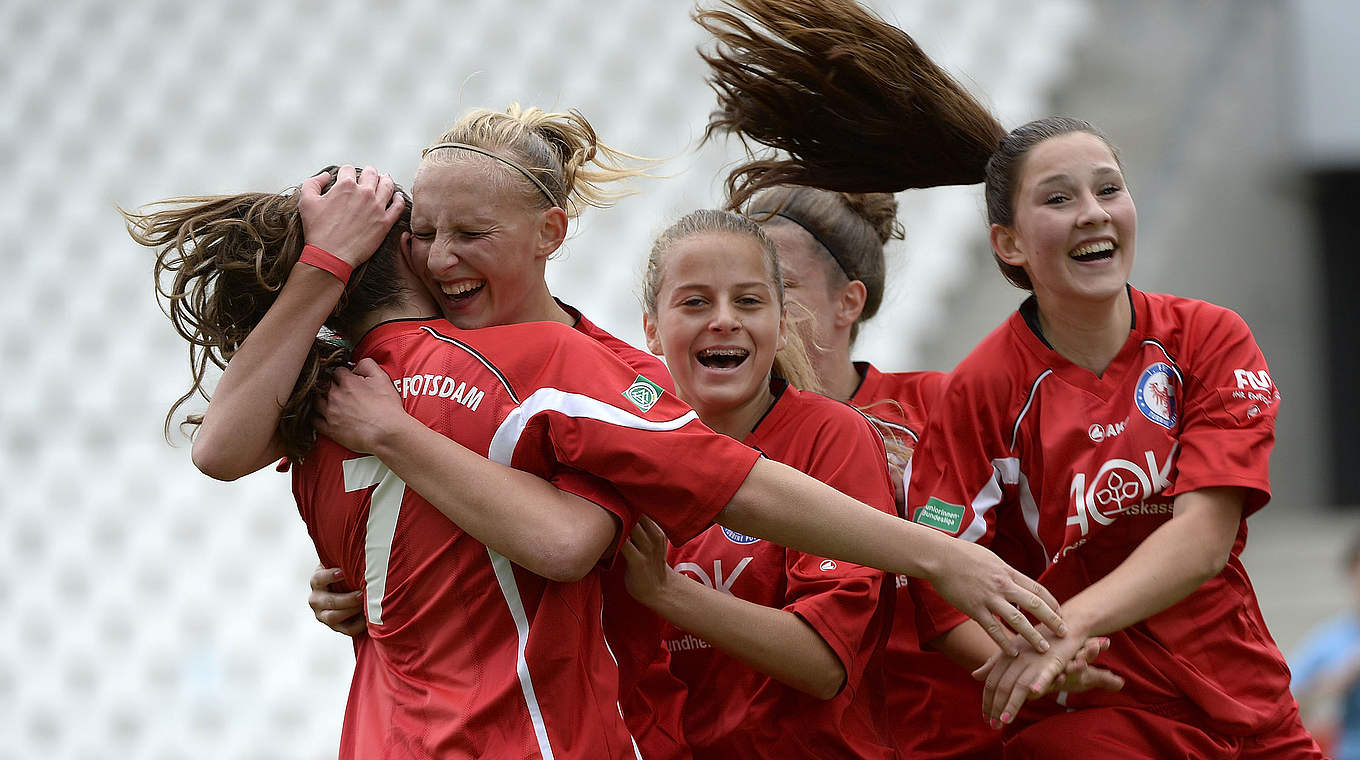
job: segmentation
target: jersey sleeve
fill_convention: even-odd
[[[1262,507],[1270,499],[1269,458],[1274,442],[1276,415],[1280,398],[1265,361],[1246,323],[1233,311],[1200,304],[1209,313],[1193,323],[1200,330],[1185,337],[1195,349],[1193,361],[1182,367],[1184,403],[1176,475],[1166,494],[1172,496],[1206,487],[1233,486],[1247,488],[1244,517]]]
[[[906,488],[907,518],[964,540],[990,546],[996,536],[997,511],[1017,501],[1018,460],[1009,439],[1012,432],[1002,412],[1004,402],[981,390],[987,386],[962,366],[938,396],[923,433],[909,461]],[[924,580],[912,578],[908,587],[916,606],[917,631],[922,646],[968,619],[947,602]]]
[[[845,562],[834,561],[786,549],[787,610],[801,617],[835,652],[846,672],[845,688],[855,689],[891,620],[891,609],[883,610],[882,605],[892,603],[893,595],[885,591],[887,575],[881,570]],[[896,509],[882,440],[867,419],[857,414],[849,414],[824,427],[813,445],[813,460],[806,473],[844,493],[881,510],[895,514]]]
[[[701,424],[696,413],[674,395],[641,375],[596,343],[583,339],[584,346],[574,346],[570,362],[553,362],[544,366],[545,375],[534,390],[505,420],[492,442],[491,457],[522,469],[531,467],[535,459],[551,459],[608,481],[635,512],[648,515],[661,526],[673,544],[684,543],[709,526],[741,486],[760,453]]]

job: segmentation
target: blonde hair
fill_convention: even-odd
[[[747,217],[733,212],[713,209],[701,209],[685,215],[671,225],[657,237],[650,251],[644,275],[642,300],[645,310],[654,320],[657,316],[657,301],[662,279],[662,267],[665,254],[678,242],[702,233],[723,232],[747,236],[756,242],[761,248],[767,274],[773,284],[781,315],[787,318],[783,277],[774,243],[759,225]],[[785,347],[776,352],[771,372],[799,389],[820,392],[820,386],[805,346],[797,329],[787,324]]]
[[[470,111],[436,139],[425,151],[420,166],[449,166],[472,160],[486,160],[471,150],[460,150],[449,145],[459,143],[481,149],[508,165],[497,176],[522,192],[526,202],[536,207],[559,206],[572,218],[579,216],[586,206],[607,207],[634,191],[626,189],[608,189],[605,184],[636,177],[650,177],[645,168],[629,167],[629,162],[652,164],[658,161],[616,150],[600,141],[594,129],[581,113],[574,109],[564,113],[546,112],[536,107],[523,108],[512,103],[504,112],[481,108]],[[511,168],[520,170],[541,182],[541,187]]]

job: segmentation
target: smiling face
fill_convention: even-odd
[[[681,398],[694,407],[703,421],[714,429],[741,439],[771,404],[769,381],[776,352],[785,344],[782,310],[765,250],[755,238],[731,230],[698,232],[670,243],[660,263],[655,312],[644,315],[644,329],[650,351],[665,358]]]
[[[446,318],[461,329],[552,319],[554,303],[543,276],[547,259],[560,244],[566,230],[566,217],[560,208],[541,209],[529,205],[500,178],[490,173],[504,170],[492,163],[495,159],[479,157],[449,165],[422,163],[413,186],[411,257],[414,269],[428,272],[427,286]]]
[[[1014,224],[991,226],[993,248],[1001,260],[1025,269],[1042,308],[1059,309],[1068,304],[1108,301],[1122,296],[1133,264],[1136,232],[1136,210],[1115,157],[1103,139],[1085,132],[1072,132],[1044,140],[1033,147],[1025,158],[1014,198]]]

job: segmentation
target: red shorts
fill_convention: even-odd
[[[1208,732],[1194,725],[1136,708],[1122,707],[1083,708],[1046,718],[1006,737],[1005,756],[1008,760],[1026,760],[1058,757],[1111,758],[1150,760],[1221,758],[1228,760],[1321,760],[1325,756],[1300,722],[1297,708],[1276,728],[1255,736],[1237,737]]]

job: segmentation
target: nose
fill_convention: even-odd
[[[709,330],[718,333],[728,333],[740,330],[742,326],[735,309],[732,304],[725,302],[719,302],[713,309],[709,322]]]
[[[427,267],[432,274],[438,274],[454,268],[460,260],[449,241],[437,239],[430,244]]]
[[[1078,224],[1082,226],[1096,226],[1109,221],[1111,216],[1098,197],[1088,192],[1083,194]]]

